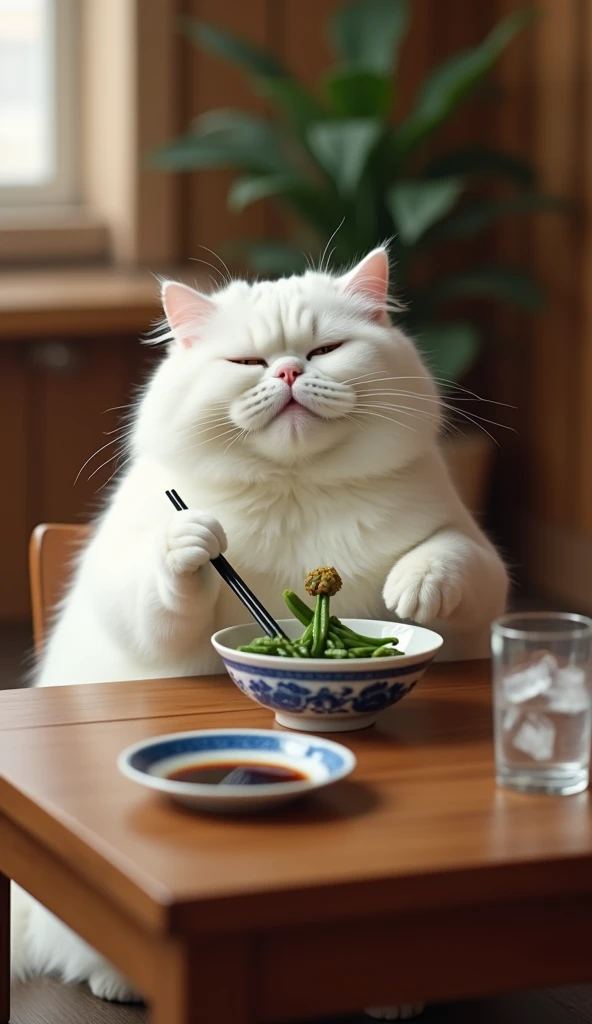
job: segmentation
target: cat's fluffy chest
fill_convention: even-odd
[[[285,587],[301,591],[304,575],[318,565],[331,564],[339,568],[346,587],[337,602],[341,614],[369,614],[382,608],[380,593],[387,574],[398,557],[432,531],[433,503],[424,500],[411,481],[394,477],[389,479],[371,480],[337,488],[312,484],[254,487],[229,496],[203,493],[194,497],[199,507],[205,507],[220,519],[229,537],[228,558],[275,614],[282,612],[281,592]],[[224,619],[236,612],[232,605]],[[222,606],[229,604],[222,594]]]

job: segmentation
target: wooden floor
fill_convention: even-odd
[[[562,990],[514,994],[498,998],[429,1008],[421,1019],[422,1024],[592,1024],[592,985]],[[27,983],[14,986],[11,1024],[145,1024],[147,1017],[144,1008],[137,1006],[124,1006],[105,1003],[93,997],[84,986],[66,986],[50,979],[38,979]],[[0,628],[0,689],[23,685],[27,661],[31,646],[29,628],[20,626]],[[331,1024],[370,1024],[370,1018],[359,1014],[349,1017],[331,1018]],[[569,936],[562,936],[557,941],[569,941]],[[592,967],[592,943],[591,939],[591,971]],[[221,1020],[219,1024],[233,1024]]]
[[[419,1020],[420,1024],[589,1024],[592,1020],[592,993],[587,987],[553,992],[523,993],[493,999],[439,1007],[430,1007]],[[143,1007],[108,1004],[96,999],[83,987],[62,985],[49,979],[42,979],[14,987],[11,1024],[146,1024],[147,1016]],[[371,1024],[370,1018],[361,1015],[326,1019],[322,1024]],[[219,1024],[233,1024],[221,1020]]]

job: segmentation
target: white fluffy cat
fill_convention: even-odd
[[[335,602],[336,615],[384,618],[388,615],[433,624],[445,637],[447,658],[486,655],[489,622],[505,608],[507,577],[502,561],[457,497],[437,446],[441,409],[435,385],[413,346],[387,318],[388,258],[379,248],[343,277],[313,272],[271,283],[234,282],[209,298],[172,281],[163,286],[163,302],[170,329],[170,346],[139,403],[131,438],[131,461],[79,562],[77,573],[45,650],[37,681],[40,686],[198,674],[221,671],[208,639],[214,630],[245,620],[245,612],[208,562],[227,548],[232,563],[273,614],[282,615],[282,589],[300,589],[304,575],[316,564],[336,564],[346,584]],[[102,958],[26,894],[16,890],[13,933],[15,973],[59,972],[65,980],[85,980],[98,996],[127,999],[134,996],[124,979]],[[163,492],[175,486],[190,508],[174,513]]]

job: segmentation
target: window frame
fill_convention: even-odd
[[[55,119],[55,132],[53,138],[55,173],[50,181],[41,184],[23,185],[0,185],[0,219],[5,222],[11,215],[34,211],[43,208],[75,204],[80,201],[81,144],[82,134],[80,99],[80,12],[77,0],[51,0],[50,21],[51,37],[50,78],[52,93],[50,103]]]
[[[177,30],[179,0],[74,0],[56,0],[69,13],[76,7],[76,16],[68,18],[66,28],[77,32],[77,65],[69,65],[76,75],[76,87],[69,90],[77,105],[80,133],[77,140],[79,176],[76,202],[49,201],[10,206],[0,203],[0,268],[81,261],[158,267],[176,263],[181,246],[180,221],[181,188],[179,177],[146,169],[144,155],[179,131],[177,101],[183,78],[182,39]],[[159,54],[158,75],[154,67],[154,52]]]

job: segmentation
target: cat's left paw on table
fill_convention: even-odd
[[[418,560],[413,553],[403,558],[393,569],[387,578],[383,592],[385,605],[402,620],[412,620],[419,623],[425,623],[449,617],[459,605],[462,598],[462,584],[456,573],[441,560],[434,558],[426,562]]]

